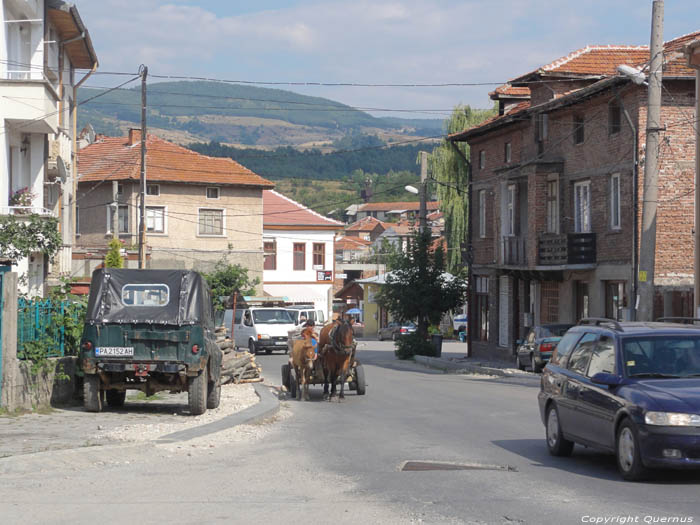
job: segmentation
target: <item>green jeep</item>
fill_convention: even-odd
[[[214,320],[209,286],[198,272],[182,270],[136,270],[107,268],[97,270],[93,273],[84,330],[81,341],[81,363],[84,374],[84,406],[87,411],[98,412],[102,409],[104,398],[110,407],[123,407],[127,389],[140,390],[147,395],[166,390],[172,393],[188,391],[189,412],[193,415],[203,414],[207,408],[215,408],[219,406],[221,386],[220,377],[222,353],[215,341]]]

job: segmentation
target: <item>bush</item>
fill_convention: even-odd
[[[435,356],[435,349],[431,342],[422,338],[419,334],[415,333],[400,336],[396,341],[395,344],[396,345],[395,354],[399,359],[411,359],[416,355],[431,356]]]

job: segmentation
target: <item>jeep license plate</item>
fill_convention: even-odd
[[[134,347],[95,347],[95,355],[101,357],[133,357],[134,353]]]

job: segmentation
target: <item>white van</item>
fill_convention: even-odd
[[[303,325],[305,321],[313,320],[316,325],[323,325],[326,321],[325,315],[323,310],[314,308],[314,305],[305,305],[303,306],[289,306],[287,307],[294,321],[295,325]]]
[[[276,349],[287,351],[288,332],[296,326],[287,308],[277,307],[250,307],[241,310],[240,322],[235,324],[234,333],[234,343],[237,348],[246,348],[255,355],[260,349],[269,354]]]

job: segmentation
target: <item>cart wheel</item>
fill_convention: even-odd
[[[289,364],[285,364],[281,366],[282,385],[285,386],[289,391],[290,387],[290,366]]]
[[[357,364],[355,368],[356,384],[357,395],[365,395],[366,387],[364,371],[362,364]]]
[[[297,392],[298,386],[297,382],[296,375],[293,371],[290,371],[289,386],[290,397],[295,398],[297,397]]]

